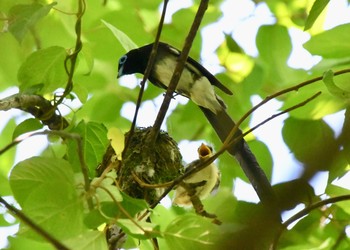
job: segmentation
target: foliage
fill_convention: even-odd
[[[232,193],[232,185],[237,178],[247,181],[237,162],[225,153],[217,160],[223,178],[218,193],[204,201],[206,211],[216,214],[222,225],[213,224],[210,219],[195,215],[194,210],[158,205],[153,209],[143,200],[130,197],[115,187],[113,172],[96,177],[96,169],[102,162],[109,143],[108,131],[115,126],[124,133],[130,130],[131,122],[123,116],[123,108],[137,101],[138,89],[128,86],[116,79],[118,58],[129,49],[154,41],[159,23],[161,1],[136,0],[96,1],[71,0],[54,2],[27,0],[1,0],[0,4],[1,18],[0,53],[0,90],[4,99],[14,88],[19,94],[38,95],[50,101],[51,112],[44,112],[40,105],[13,107],[23,110],[6,121],[0,135],[0,195],[8,200],[14,196],[14,204],[39,227],[70,249],[108,249],[104,228],[106,223],[114,223],[128,236],[123,248],[153,249],[151,239],[157,237],[160,249],[187,249],[195,247],[207,249],[264,249],[272,244],[279,249],[348,249],[350,244],[346,232],[350,217],[348,189],[336,186],[333,182],[347,174],[350,158],[350,113],[348,108],[350,71],[349,37],[350,23],[340,24],[328,30],[323,29],[329,1],[321,0],[285,1],[281,0],[248,2],[255,10],[266,5],[274,19],[271,24],[259,24],[255,42],[257,55],[248,54],[236,35],[225,33],[216,53],[222,70],[216,77],[235,93],[234,98],[218,93],[227,104],[230,115],[237,121],[252,107],[252,95],[264,98],[274,95],[288,115],[281,130],[270,133],[282,133],[284,141],[297,161],[294,166],[303,166],[298,179],[274,185],[281,207],[287,211],[298,205],[312,207],[296,225],[288,230],[282,225],[269,225],[269,209],[258,204],[238,200]],[[165,121],[169,136],[179,143],[183,140],[205,140],[218,149],[222,146],[213,130],[193,103],[179,104]],[[53,245],[33,228],[18,217],[14,220],[8,220],[9,210],[1,210],[0,227],[19,223],[19,231],[8,239],[8,249],[54,249]],[[190,7],[178,9],[162,29],[161,40],[181,49],[198,7],[199,1],[194,1]],[[308,34],[311,38],[302,45],[311,55],[320,56],[320,61],[310,69],[294,68],[287,64],[294,46],[292,29]],[[284,171],[284,166],[274,164],[268,146],[250,134],[246,139],[270,180],[273,171]],[[28,136],[27,132],[32,132],[31,137],[48,136],[44,152],[15,163],[17,145]],[[220,20],[223,14],[221,6],[228,1],[210,1],[201,26],[201,30]],[[320,171],[329,174],[324,194],[316,193],[309,183]],[[143,96],[143,104],[163,96],[163,92],[153,86],[148,86]],[[204,41],[198,32],[191,49],[190,56],[199,60]],[[339,112],[345,114],[337,122],[341,130],[335,132],[324,117]],[[52,113],[62,118],[58,123],[65,130],[53,131],[45,130],[52,120]],[[146,210],[151,211],[151,222],[138,218]],[[322,93],[304,105],[298,105],[318,92]],[[250,120],[246,119],[241,126],[246,131]],[[1,116],[13,111],[2,108]],[[238,1],[232,10],[240,8]],[[168,5],[175,5],[175,1],[170,1]]]

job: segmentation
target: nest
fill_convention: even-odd
[[[145,199],[149,204],[153,204],[160,197],[164,190],[164,188],[158,187],[152,187],[152,185],[157,185],[169,182],[180,176],[184,172],[184,168],[182,164],[182,157],[176,142],[164,131],[161,130],[154,144],[150,145],[146,142],[152,127],[147,128],[137,128],[132,135],[127,149],[123,153],[123,158],[117,170],[117,184],[121,190],[132,197],[136,198]],[[115,155],[113,148],[109,146],[104,157],[104,159],[98,171],[104,170],[108,164],[110,164]],[[130,135],[129,131],[125,136],[125,140],[127,141]]]

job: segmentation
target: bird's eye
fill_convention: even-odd
[[[122,56],[119,60],[119,64],[124,64],[125,63],[127,59],[127,55]]]

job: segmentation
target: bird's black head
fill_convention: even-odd
[[[120,56],[118,67],[118,78],[124,75],[126,75],[136,73],[141,73],[143,74],[146,68],[149,57],[151,52],[152,46],[152,44],[135,49],[131,50],[127,53],[121,57]]]

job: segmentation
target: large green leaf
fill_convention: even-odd
[[[266,25],[260,27],[256,38],[256,43],[259,53],[259,55],[268,73],[266,81],[280,87],[284,85],[292,82],[296,71],[292,71],[287,65],[287,61],[290,55],[292,49],[292,45],[290,37],[288,33],[287,27],[279,25]]]
[[[9,27],[9,31],[14,35],[20,43],[29,30],[33,28],[36,23],[42,18],[47,15],[54,5],[56,5],[56,2],[46,5],[36,3],[30,4],[21,4],[15,5],[10,9],[9,14],[12,19],[13,19],[10,23]]]
[[[25,214],[41,227],[59,239],[69,238],[79,234],[84,230],[82,215],[82,205],[77,196],[72,168],[68,162],[62,159],[54,158],[33,157],[18,163],[13,169],[10,176],[10,183],[14,196],[22,208]],[[20,230],[21,234],[32,237],[38,238],[38,235],[31,230],[27,225],[21,224]]]
[[[307,169],[313,173],[316,171],[327,170],[332,168],[335,159],[339,151],[338,145],[333,130],[322,120],[302,120],[291,117],[286,120],[282,130],[283,138],[285,142],[291,150],[296,158],[297,159],[306,165]]]
[[[108,248],[107,245],[106,237],[104,233],[105,232],[95,231],[97,230],[93,231],[89,231],[82,234],[77,237],[69,239],[64,241],[65,245],[69,247],[70,249],[79,250],[103,250]]]
[[[73,128],[70,132],[79,134],[81,136],[82,140],[83,151],[82,154],[88,167],[90,177],[94,177],[96,168],[101,161],[106,149],[108,142],[107,135],[107,131],[105,126],[99,123],[91,122],[86,122],[82,120],[77,126]],[[78,152],[77,142],[74,140],[69,140],[67,144],[68,148],[67,147],[68,160],[72,165],[75,172],[81,172],[81,165]]]
[[[64,48],[56,46],[53,46],[48,48],[37,51],[31,54],[25,61],[21,66],[18,72],[18,80],[20,83],[20,90],[23,92],[29,92],[42,93],[51,92],[55,90],[60,87],[63,87],[67,77],[66,72],[64,66],[64,62],[67,54]],[[35,87],[35,91],[29,90]]]
[[[180,250],[191,249],[215,249],[216,240],[220,232],[218,226],[212,223],[207,219],[194,214],[189,214],[178,217],[170,223],[164,232],[164,237],[168,245],[169,249],[176,249]]]
[[[350,39],[350,24],[345,24],[334,27],[333,29],[331,29],[323,32],[319,34],[312,37],[309,41],[304,44],[304,46],[310,53],[315,55],[319,55],[325,58],[340,58],[349,57],[350,44],[348,42]]]

